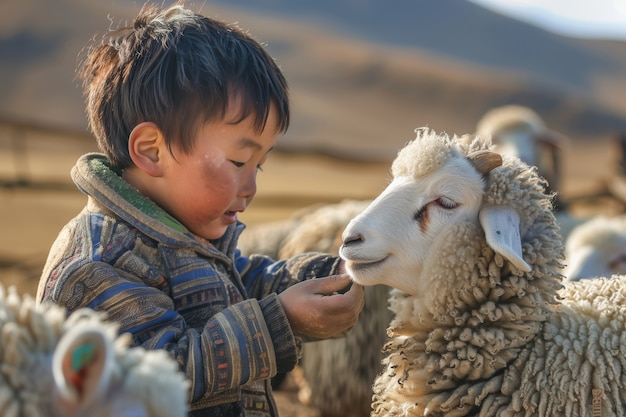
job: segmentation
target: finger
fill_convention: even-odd
[[[351,288],[347,293],[337,293],[324,297],[325,310],[334,315],[341,315],[347,318],[351,317],[354,318],[358,317],[364,306],[364,296],[363,289],[354,284],[354,288]]]
[[[311,282],[316,282],[321,285],[319,285],[317,293],[324,295],[330,295],[334,293],[344,289],[350,286],[352,282],[351,278],[346,274],[342,275],[335,275],[314,280]]]
[[[356,299],[357,297],[361,297],[364,292],[364,287],[356,283],[350,279],[345,287],[340,288],[340,290],[336,291],[335,294],[340,294],[346,296],[344,297],[352,298]]]
[[[343,295],[349,298],[354,302],[360,298],[362,303],[364,300],[364,287],[356,283],[352,282],[352,283],[348,289],[343,294]]]

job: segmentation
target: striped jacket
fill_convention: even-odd
[[[292,370],[299,356],[301,339],[294,335],[276,294],[298,281],[334,274],[340,264],[337,257],[316,253],[305,254],[279,262],[263,256],[242,257],[236,247],[238,237],[245,227],[240,223],[229,227],[223,237],[208,244],[200,242],[179,222],[142,195],[121,178],[120,173],[111,168],[103,155],[92,153],[80,158],[72,171],[72,178],[80,190],[88,196],[87,206],[63,228],[51,249],[37,291],[37,302],[53,302],[65,306],[69,312],[84,307],[106,312],[109,318],[120,323],[122,332],[131,332],[135,345],[150,349],[166,349],[177,362],[191,383],[190,398],[190,416],[244,415],[249,416],[276,416],[276,409],[268,380],[277,373]]]

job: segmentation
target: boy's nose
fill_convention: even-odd
[[[256,193],[257,189],[256,180],[256,171],[250,175],[246,175],[241,184],[240,191],[240,195],[245,198],[249,198],[253,197]]]

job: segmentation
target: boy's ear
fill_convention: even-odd
[[[162,170],[161,161],[162,163],[163,152],[168,152],[167,147],[162,132],[154,122],[141,122],[130,132],[128,145],[130,156],[136,166],[143,171],[152,176],[157,177],[162,176]]]

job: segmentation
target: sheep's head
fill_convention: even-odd
[[[40,306],[27,294],[20,296],[12,286],[8,292],[0,282],[0,331],[2,338],[0,345],[0,363],[3,370],[0,374],[0,416],[36,416],[147,417],[170,417],[186,415],[188,384],[175,361],[163,350],[145,350],[139,347],[129,347],[130,339],[128,334],[118,336],[118,324],[104,320],[103,314],[87,309],[77,310],[67,317],[64,309],[54,304]]]
[[[131,338],[129,334],[117,335],[117,324],[105,321],[102,314],[86,309],[80,309],[71,314],[65,323],[65,329],[52,355],[52,397],[49,415],[106,417],[171,417],[185,415],[186,405],[187,382],[175,363],[164,350],[147,350],[137,347],[130,347]]]
[[[495,146],[495,150],[503,155],[509,155],[517,157],[530,166],[536,166],[540,175],[546,179],[550,190],[556,190],[560,189],[562,154],[569,144],[569,139],[564,135],[549,128],[537,113],[528,107],[517,105],[507,105],[492,109],[486,113],[477,124],[476,135],[483,137],[490,137]]]
[[[477,135],[492,138],[498,152],[516,156],[529,165],[539,165],[540,159],[540,146],[545,142],[551,144],[550,139],[557,135],[547,134],[550,132],[538,114],[529,108],[517,105],[509,105],[489,110],[477,124]]]
[[[418,279],[424,263],[437,249],[435,242],[449,228],[461,222],[481,222],[487,234],[493,232],[492,247],[508,259],[514,260],[521,269],[528,270],[528,265],[522,260],[519,236],[519,229],[514,212],[497,210],[490,206],[488,215],[480,215],[484,202],[485,176],[494,168],[503,164],[500,156],[490,151],[488,142],[476,142],[470,145],[464,143],[457,138],[440,135],[428,130],[418,130],[418,137],[401,150],[392,165],[393,180],[383,192],[359,215],[350,222],[344,233],[340,255],[346,262],[346,269],[355,281],[363,285],[383,284],[413,294],[424,292]],[[517,238],[502,234],[507,225],[517,234]],[[489,219],[496,219],[496,230]]]

